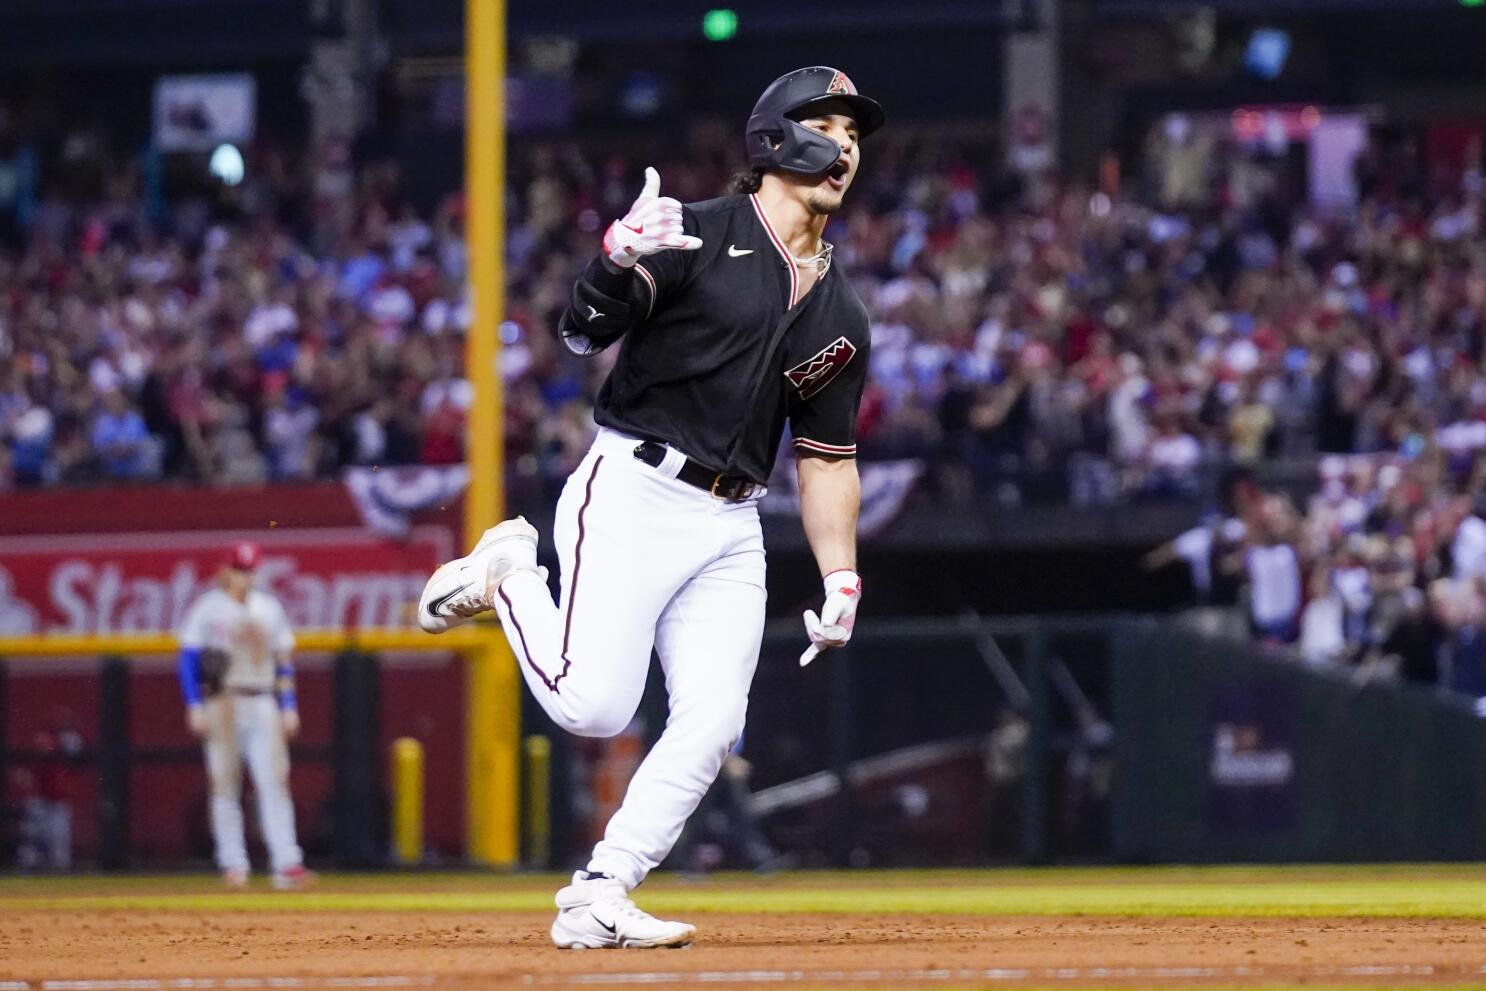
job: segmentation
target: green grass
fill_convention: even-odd
[[[930,871],[797,872],[764,877],[723,873],[698,881],[661,873],[641,890],[643,905],[658,912],[914,913],[984,915],[1337,916],[1486,918],[1486,865],[1359,865],[1353,866],[1170,868],[1029,869]],[[564,880],[558,875],[444,874],[328,875],[314,891],[289,894],[270,892],[260,879],[256,890],[238,893],[221,891],[212,875],[0,879],[0,913],[17,910],[256,911],[372,912],[381,911],[482,912],[549,911],[553,892]]]

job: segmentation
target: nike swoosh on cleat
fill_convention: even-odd
[[[604,929],[612,935],[617,935],[617,927],[606,923],[595,914],[590,912],[591,917]]]
[[[451,591],[430,602],[427,607],[428,613],[432,616],[440,618],[446,618],[438,611],[445,603],[471,586],[474,582],[467,582],[458,588]]]

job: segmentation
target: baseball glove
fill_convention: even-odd
[[[225,651],[215,648],[206,648],[201,653],[199,663],[199,680],[203,697],[211,697],[220,693],[228,664],[228,656]]]

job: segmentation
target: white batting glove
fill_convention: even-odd
[[[697,250],[703,243],[700,238],[683,234],[682,206],[675,198],[659,196],[660,177],[654,167],[647,167],[645,184],[640,195],[623,218],[611,224],[603,237],[603,251],[612,263],[622,268],[632,268],[640,258],[666,250]]]
[[[807,666],[821,651],[846,644],[851,638],[861,595],[861,580],[856,572],[844,569],[827,574],[824,580],[825,599],[819,615],[809,609],[802,615],[811,644],[800,657],[800,667]]]

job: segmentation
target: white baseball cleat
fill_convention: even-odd
[[[272,879],[273,888],[284,891],[303,890],[315,884],[318,880],[318,875],[301,864],[290,866],[273,874]]]
[[[436,570],[426,584],[419,601],[418,616],[420,625],[426,632],[437,634],[464,623],[473,617],[492,608],[493,596],[502,579],[514,571],[523,570],[541,573],[536,564],[537,530],[520,516],[487,529],[469,555],[446,563]]]
[[[575,949],[683,947],[690,943],[696,931],[694,925],[657,919],[636,906],[621,882],[604,874],[589,878],[587,872],[575,872],[572,883],[557,893],[556,900],[559,912],[551,928],[552,941],[558,948]]]
[[[244,868],[228,868],[221,871],[222,884],[231,889],[241,889],[247,886],[249,879],[249,871]]]

